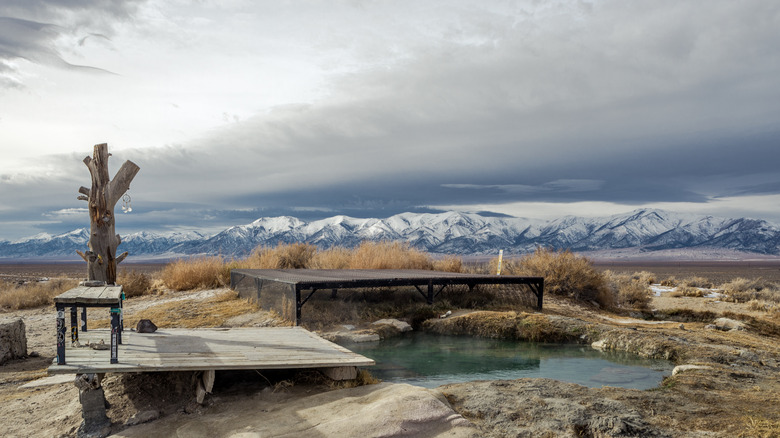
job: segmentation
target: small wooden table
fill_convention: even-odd
[[[71,342],[76,342],[78,338],[77,315],[77,308],[82,307],[81,327],[82,331],[87,331],[87,307],[110,307],[111,327],[110,364],[118,363],[118,345],[122,343],[121,334],[123,329],[122,312],[122,304],[124,297],[122,286],[105,285],[97,286],[80,285],[79,287],[70,290],[54,298],[55,305],[57,312],[57,365],[65,365],[65,339],[66,335],[65,320],[65,307],[71,307]]]

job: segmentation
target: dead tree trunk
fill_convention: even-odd
[[[78,192],[82,194],[78,199],[87,200],[90,219],[90,228],[89,251],[85,252],[77,251],[82,258],[88,263],[89,281],[103,281],[109,284],[114,284],[116,280],[117,266],[127,255],[127,251],[116,258],[116,250],[121,241],[120,236],[115,233],[115,225],[114,208],[117,202],[129,188],[131,182],[140,169],[137,165],[130,161],[125,161],[113,179],[109,181],[107,144],[99,144],[94,146],[94,152],[93,157],[86,156],[83,161],[90,171],[92,182],[91,188],[81,187]]]

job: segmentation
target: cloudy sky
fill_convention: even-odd
[[[111,175],[128,159],[142,168],[131,185],[132,212],[117,218],[117,231],[216,230],[267,216],[286,214],[312,219],[342,214],[358,217],[386,217],[403,211],[479,211],[535,218],[608,215],[645,207],[736,217],[746,216],[780,221],[780,1],[720,0],[448,1],[60,0],[2,0],[0,11],[0,240],[11,240],[41,232],[60,233],[89,225],[84,202],[76,199],[78,187],[89,186],[90,174],[82,161],[97,143],[109,143]]]

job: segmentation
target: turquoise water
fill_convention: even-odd
[[[533,343],[479,338],[434,335],[419,332],[403,337],[376,342],[345,344],[350,350],[375,360],[377,364],[369,369],[372,375],[385,381],[410,384],[430,388],[444,384],[478,380],[494,380],[528,378],[548,378],[575,383],[590,387],[613,386],[640,389],[649,389],[659,385],[664,375],[669,375],[673,366],[669,361],[645,359],[628,353],[601,352],[585,345]]]

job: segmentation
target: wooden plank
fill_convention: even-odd
[[[54,302],[58,304],[71,305],[82,305],[86,304],[93,305],[104,305],[108,306],[117,305],[121,302],[122,286],[104,286],[92,287],[80,286],[54,297]]]
[[[182,371],[205,370],[316,368],[374,365],[374,361],[323,339],[299,327],[273,328],[191,329],[162,329],[153,334],[144,334],[126,331],[119,349],[119,364],[109,364],[110,351],[106,350],[94,350],[90,348],[66,347],[67,365],[52,365],[49,369],[49,374],[157,371]],[[91,339],[109,338],[108,330],[101,329],[88,332]]]

